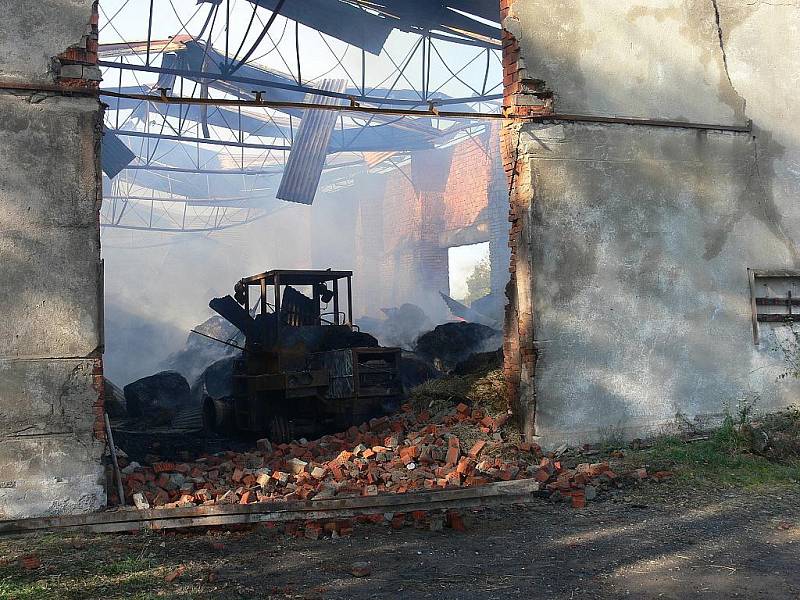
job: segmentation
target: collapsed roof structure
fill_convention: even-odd
[[[324,110],[325,106],[374,107],[401,111],[436,110],[440,108],[463,113],[498,112],[501,96],[500,33],[496,3],[479,0],[448,2],[380,2],[317,0],[300,3],[266,0],[249,0],[247,10],[231,10],[229,1],[202,0],[191,16],[175,12],[181,27],[177,34],[157,39],[161,14],[151,2],[146,35],[132,42],[124,38],[125,7],[103,17],[121,41],[100,45],[98,66],[103,70],[103,89],[116,94],[108,100],[102,162],[106,174],[103,224],[110,227],[175,231],[216,230],[260,218],[280,208],[276,198],[311,205],[320,183],[342,181],[365,169],[392,168],[410,152],[449,145],[476,128],[476,121],[444,119],[434,115],[362,115]],[[283,104],[278,108],[220,106],[220,100],[265,101]],[[177,105],[141,99],[143,94],[195,98],[197,103]],[[329,60],[318,60],[321,50]]]

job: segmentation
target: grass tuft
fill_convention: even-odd
[[[783,460],[772,459],[754,453],[750,425],[727,416],[720,428],[711,433],[709,439],[688,442],[676,437],[659,438],[649,449],[629,454],[627,460],[644,461],[653,464],[655,468],[673,470],[680,479],[706,484],[752,488],[789,485],[800,483],[800,460],[794,457]]]

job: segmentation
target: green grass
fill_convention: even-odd
[[[5,562],[0,564],[0,600],[54,600],[101,598],[152,598],[167,593],[168,597],[184,597],[180,588],[182,581],[174,585],[164,583],[164,576],[176,566],[164,550],[160,558],[154,557],[150,537],[122,537],[49,533],[40,535],[24,536],[0,539],[0,557],[5,557]],[[16,557],[26,553],[34,553],[41,559],[42,567],[27,572],[19,566]]]
[[[57,576],[42,569],[28,573],[16,568],[0,571],[0,599],[19,600],[38,599],[89,598],[104,597],[109,598],[130,597],[134,594],[142,594],[162,587],[163,575],[145,564],[135,566],[138,559],[132,558],[109,564],[98,564],[94,572],[71,573],[65,566]]]
[[[706,440],[687,442],[675,437],[660,438],[649,449],[629,454],[626,458],[630,461],[644,461],[652,465],[650,470],[663,469],[674,471],[677,478],[686,481],[750,488],[768,486],[797,484],[800,480],[800,460],[775,461],[754,454],[747,439],[733,419],[727,418],[721,428],[717,430]]]

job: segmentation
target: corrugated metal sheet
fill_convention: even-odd
[[[297,134],[294,139],[277,195],[279,199],[310,205],[313,201],[325,163],[329,142],[339,114],[334,110],[306,110]],[[324,80],[320,88],[325,91],[342,92],[347,85],[344,79]],[[308,95],[305,102],[330,105],[342,104],[341,100],[326,96]]]

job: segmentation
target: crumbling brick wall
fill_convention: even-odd
[[[379,306],[394,306],[409,301],[418,301],[421,289],[429,292],[433,302],[441,305],[437,291],[448,292],[448,247],[489,241],[491,261],[497,272],[493,272],[494,291],[501,291],[507,278],[507,192],[500,155],[499,126],[489,124],[483,132],[460,142],[447,150],[413,152],[411,164],[406,164],[384,176],[370,175],[370,179],[384,178],[384,186],[370,185],[369,198],[362,201],[356,237],[361,240],[355,261],[367,268],[368,258],[362,254],[369,248],[382,251],[380,284],[366,293],[374,306],[376,298],[380,298]],[[379,241],[375,231],[381,232]]]
[[[508,185],[509,217],[510,276],[506,289],[507,303],[505,312],[504,367],[509,405],[519,420],[525,434],[530,437],[535,434],[536,400],[532,384],[537,358],[534,337],[533,300],[530,293],[533,274],[528,247],[530,232],[529,216],[535,192],[529,164],[519,156],[520,122],[505,121],[500,133],[502,157]],[[552,109],[552,95],[542,82],[529,77],[522,58],[518,39],[520,23],[511,13],[511,7],[515,0],[501,0],[500,5],[502,31],[504,110],[511,115],[521,116],[550,113]]]
[[[92,3],[92,13],[85,32],[77,43],[72,45],[54,59],[54,68],[60,85],[64,87],[85,88],[98,88],[101,80],[101,70],[97,67],[98,59],[99,17],[97,0]]]

